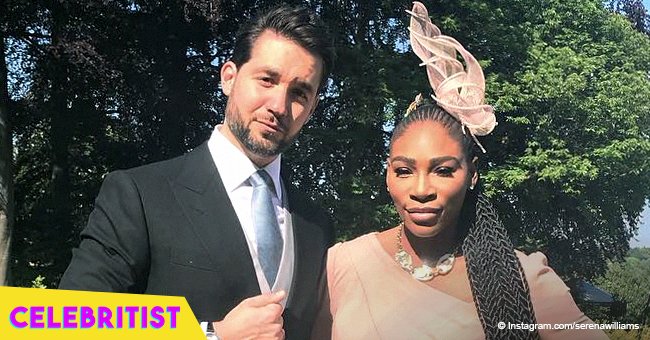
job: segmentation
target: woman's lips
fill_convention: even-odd
[[[414,207],[410,208],[405,209],[410,213],[438,213],[442,211],[442,208],[426,207]]]
[[[420,207],[414,207],[412,208],[407,208],[406,210],[411,220],[417,224],[434,224],[442,211],[442,208]]]

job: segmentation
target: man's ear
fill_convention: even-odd
[[[234,62],[228,61],[222,66],[220,74],[221,76],[221,83],[222,91],[224,95],[229,96],[231,92],[237,75],[238,69]]]

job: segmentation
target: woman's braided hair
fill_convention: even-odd
[[[498,322],[532,324],[536,323],[535,316],[530,297],[529,287],[522,268],[506,230],[497,215],[496,211],[488,199],[481,194],[479,188],[467,192],[459,217],[459,243],[462,242],[461,249],[466,258],[468,275],[475,305],[487,339],[539,339],[539,332],[525,329],[498,329]],[[449,131],[450,136],[460,142],[467,159],[472,160],[476,154],[476,146],[468,133],[464,133],[462,124],[435,104],[427,103],[415,108],[396,125],[391,138],[390,146],[402,135],[413,122],[431,121],[439,123]]]

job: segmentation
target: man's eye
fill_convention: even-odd
[[[261,77],[260,79],[259,77],[259,82],[264,86],[269,86],[273,84],[273,79],[269,77]]]
[[[308,100],[308,96],[306,92],[302,90],[298,89],[297,89],[293,91],[294,96],[303,100]]]

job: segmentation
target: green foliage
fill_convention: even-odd
[[[164,4],[153,2],[92,1],[40,2],[11,1],[6,4],[10,14],[8,29],[2,33],[19,49],[10,50],[8,60],[14,71],[10,82],[15,89],[20,80],[27,80],[26,93],[14,92],[15,99],[11,120],[14,131],[16,174],[16,219],[13,254],[14,284],[28,286],[37,275],[43,275],[48,286],[55,286],[69,260],[71,247],[78,243],[78,233],[84,225],[104,175],[111,170],[129,167],[181,154],[199,143],[209,134],[210,124],[217,120],[211,107],[218,106],[214,91],[218,84],[218,69],[209,63],[226,51],[215,54],[211,45],[216,24],[212,20],[212,12],[203,10],[208,2],[169,1]]]
[[[44,283],[45,279],[46,278],[40,275],[39,274],[31,283],[31,288],[37,288],[46,289],[47,287],[48,286]]]
[[[627,241],[635,230],[650,189],[650,142],[648,138],[650,105],[650,85],[647,76],[650,71],[650,44],[647,37],[632,30],[622,18],[611,15],[601,7],[598,1],[573,2],[551,1],[546,4],[543,15],[547,20],[534,23],[534,38],[527,51],[528,58],[507,82],[497,77],[491,87],[503,109],[500,113],[505,117],[488,149],[498,151],[487,155],[489,164],[494,164],[484,175],[488,192],[497,200],[514,235],[525,235],[544,245],[542,250],[549,254],[550,262],[565,278],[594,276],[604,270],[604,259],[622,257],[627,250]]]
[[[622,330],[606,331],[606,332],[611,340],[650,340],[650,328],[646,326],[647,327],[642,327],[638,330],[632,330],[628,331],[626,330]]]
[[[614,295],[617,301],[621,301],[626,303],[626,311],[624,317],[617,317],[614,321],[642,324],[645,322],[646,328],[650,323],[650,287],[650,283],[647,278],[650,277],[650,248],[635,248],[630,251],[624,262],[608,262],[606,273],[595,281],[598,286]]]
[[[612,10],[626,17],[635,29],[650,35],[650,18],[642,0],[610,0],[608,6]]]

